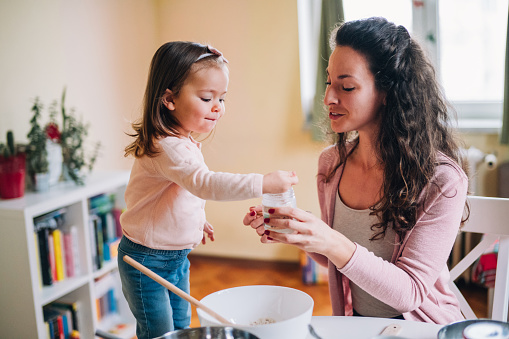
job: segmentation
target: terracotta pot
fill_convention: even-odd
[[[0,198],[5,199],[10,199],[22,197],[24,195],[25,185],[25,170],[26,156],[23,152],[14,156],[6,158],[0,155]]]

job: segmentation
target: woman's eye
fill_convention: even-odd
[[[346,91],[352,91],[356,88],[354,87],[349,87],[351,88],[343,87],[343,90]]]
[[[200,99],[205,102],[210,102],[211,100],[212,99],[202,98]]]
[[[224,103],[225,101],[225,99],[219,99],[219,101]]]
[[[331,82],[329,81],[325,83],[326,86],[330,86],[331,84]]]

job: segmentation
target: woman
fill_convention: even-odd
[[[328,79],[324,102],[329,109],[330,125],[336,137],[336,144],[327,148],[320,154],[317,181],[322,220],[302,210],[285,207],[272,209],[269,213],[286,216],[288,219],[270,218],[263,219],[255,214],[261,207],[252,207],[243,222],[256,229],[263,243],[276,242],[291,244],[305,251],[320,264],[328,266],[330,295],[334,315],[356,315],[404,319],[444,324],[463,319],[457,300],[448,287],[449,277],[447,261],[458,231],[466,204],[468,180],[461,166],[460,150],[452,135],[446,103],[436,79],[432,66],[417,43],[404,27],[395,25],[382,18],[371,18],[344,23],[333,31],[331,40],[333,51],[328,64]],[[263,222],[272,226],[293,229],[292,235],[264,230]]]

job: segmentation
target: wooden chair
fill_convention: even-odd
[[[466,270],[497,240],[499,240],[499,245],[496,274],[492,308],[487,312],[491,313],[491,320],[508,321],[509,295],[509,199],[474,196],[468,196],[470,207],[470,215],[469,219],[461,229],[462,232],[482,233],[483,237],[480,243],[475,247],[459,262],[450,271],[451,276],[450,287],[459,299],[461,311],[467,319],[478,319],[472,309],[457,287],[454,281]]]

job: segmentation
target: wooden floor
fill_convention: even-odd
[[[307,285],[302,283],[300,268],[298,264],[240,260],[200,256],[191,254],[189,258],[191,265],[190,273],[191,295],[199,300],[209,294],[226,288],[249,285],[276,285],[296,288],[309,294],[315,300],[313,316],[328,316],[332,314],[327,284],[315,285]],[[485,289],[474,286],[459,286],[470,303],[478,317],[482,318],[487,316],[487,294]],[[199,327],[199,321],[194,306],[192,312],[191,327]]]

